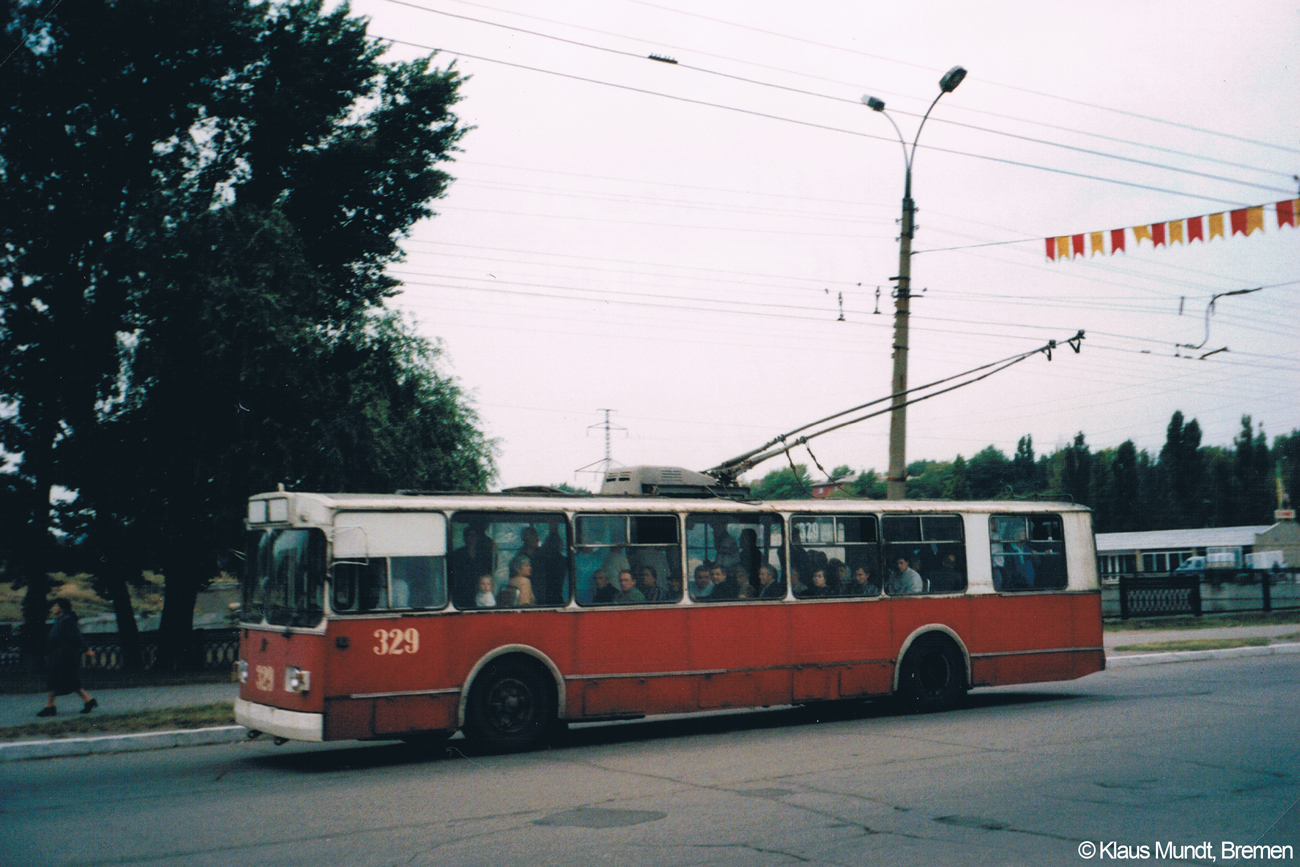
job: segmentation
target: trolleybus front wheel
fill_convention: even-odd
[[[964,665],[962,655],[950,639],[930,633],[921,637],[909,648],[902,662],[897,697],[902,709],[913,712],[931,712],[951,708],[964,699],[967,690]]]
[[[537,666],[517,660],[504,660],[492,665],[478,677],[471,692],[467,713],[465,732],[467,737],[486,748],[498,752],[531,749],[542,742],[554,723],[555,709],[551,691]]]

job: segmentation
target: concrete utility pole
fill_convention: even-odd
[[[913,160],[920,133],[929,114],[942,96],[955,90],[967,74],[964,68],[957,66],[949,70],[939,81],[941,90],[923,116],[910,150],[898,126],[888,114],[884,114],[885,102],[865,94],[861,101],[874,111],[882,113],[894,127],[904,151],[905,167],[905,185],[902,205],[899,265],[895,297],[896,305],[894,327],[893,366],[887,498],[892,501],[906,498],[906,417],[910,304],[910,266],[914,228],[915,204],[911,196]]]

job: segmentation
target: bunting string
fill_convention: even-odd
[[[1140,248],[1144,240],[1154,248],[1179,244],[1188,245],[1194,241],[1207,243],[1215,238],[1226,238],[1240,234],[1246,237],[1256,231],[1264,231],[1264,213],[1266,209],[1275,210],[1277,227],[1289,226],[1296,227],[1297,216],[1300,212],[1300,197],[1263,205],[1145,225],[1045,238],[1046,257],[1050,260],[1072,259],[1079,256],[1112,255],[1118,252],[1127,252],[1130,236],[1133,249]],[[1229,232],[1225,236],[1225,213]]]

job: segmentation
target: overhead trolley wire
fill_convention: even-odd
[[[1018,134],[951,120],[943,120],[948,124],[1043,146],[1052,147],[1161,170],[1280,193],[1289,193],[1290,189],[1177,167],[1155,162]],[[391,3],[409,7],[426,12],[507,30],[575,46],[639,60],[647,59],[645,55],[636,52],[608,47],[442,10],[423,6],[403,0],[386,0]],[[859,101],[775,83],[762,81],[674,60],[673,64],[681,68],[726,79],[855,106],[861,105]],[[921,119],[922,114],[893,108],[894,113]]]
[[[448,53],[463,57],[601,86],[663,98],[704,107],[720,109],[740,114],[873,140],[896,144],[896,140],[880,135],[723,104],[653,90],[494,58],[387,36],[377,36],[378,39],[423,50]],[[1133,188],[1239,207],[1249,206],[1251,203],[1188,192],[1157,186],[1028,163],[1020,161],[925,144],[924,149],[935,152],[968,157],[997,163]]]
[[[1263,147],[1294,153],[1300,153],[1300,149],[1244,137],[1174,121],[1084,101],[1023,87],[985,79],[989,84],[1042,97],[1166,125]],[[904,66],[937,72],[941,71],[925,65],[808,39],[781,32],[769,30],[687,11],[642,0],[626,0],[629,2],[678,14],[774,36],[818,47],[831,49]]]

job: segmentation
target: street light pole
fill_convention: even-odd
[[[893,365],[889,452],[889,469],[887,477],[887,500],[901,500],[906,498],[906,414],[908,371],[908,351],[910,308],[910,267],[914,229],[915,204],[911,196],[913,162],[920,133],[929,114],[942,96],[955,90],[967,74],[964,68],[956,65],[940,79],[940,91],[923,116],[910,150],[899,128],[890,115],[884,113],[885,104],[882,100],[868,96],[862,96],[862,102],[875,111],[884,114],[894,127],[904,151],[905,167],[905,183],[902,205],[899,262],[897,280],[893,349]]]

